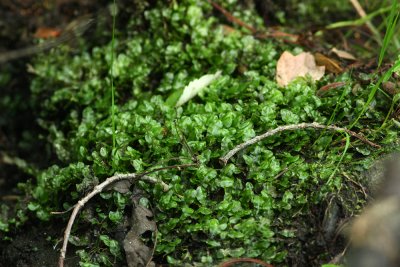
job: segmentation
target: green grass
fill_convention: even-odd
[[[376,72],[378,73],[384,59],[385,55],[392,40],[396,28],[399,15],[398,2],[397,0],[393,0],[389,16],[386,22],[386,30],[382,46],[379,53],[378,66]],[[349,128],[351,128],[355,126],[361,117],[374,99],[376,93],[383,82],[387,82],[390,79],[393,72],[397,71],[400,65],[400,61],[398,59],[392,67],[381,76],[372,88],[369,94],[368,99],[364,106],[362,110],[357,117],[351,124]]]
[[[116,150],[116,134],[115,113],[115,89],[116,91],[114,84],[114,75],[113,71],[114,65],[115,43],[115,29],[117,12],[116,8],[117,8],[115,0],[114,0],[113,5],[112,18],[113,16],[112,25],[112,29],[111,50],[111,59],[110,70],[111,92],[111,109],[112,131],[112,154],[114,157]],[[113,159],[113,165],[115,161]],[[116,166],[113,166],[114,170]]]

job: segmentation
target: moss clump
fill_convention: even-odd
[[[119,29],[116,58],[113,68],[116,89],[116,147],[113,152],[109,68],[111,58],[109,45],[76,55],[71,59],[67,49],[53,51],[49,56],[37,58],[33,67],[37,76],[32,84],[32,92],[38,104],[40,123],[48,132],[48,138],[60,163],[44,170],[37,176],[33,186],[26,186],[26,190],[34,196],[28,208],[43,220],[52,220],[51,211],[69,208],[97,184],[115,173],[141,172],[152,168],[181,163],[190,163],[194,154],[201,165],[182,170],[172,169],[152,174],[171,186],[169,192],[163,192],[159,186],[139,183],[153,209],[159,230],[155,255],[155,261],[179,265],[185,262],[201,262],[208,265],[229,257],[256,257],[274,263],[289,262],[288,253],[302,248],[298,242],[298,233],[305,230],[305,220],[312,209],[325,201],[326,197],[348,189],[349,185],[341,174],[342,166],[357,171],[364,169],[368,162],[364,156],[377,151],[354,139],[346,152],[341,135],[311,130],[302,130],[279,134],[250,147],[237,156],[224,168],[217,160],[236,145],[277,126],[302,122],[334,123],[344,127],[362,110],[369,88],[363,88],[355,95],[349,86],[320,99],[316,95],[316,86],[303,78],[285,88],[279,88],[274,81],[274,70],[278,56],[283,49],[291,49],[273,41],[261,41],[237,31],[227,34],[208,3],[186,0],[166,5],[161,1],[145,11],[143,18],[133,18],[126,29]],[[105,192],[84,211],[73,233],[82,263],[111,265],[124,261],[114,234],[128,217],[131,193]],[[168,97],[191,81],[216,70],[222,70],[222,77],[210,85],[204,93],[177,109],[165,103]],[[356,127],[368,124],[370,129],[376,129],[384,120],[388,99],[378,98]],[[398,138],[396,132],[389,127],[366,132],[373,142],[388,143]],[[359,197],[349,189],[348,198],[340,203],[345,207],[354,208]],[[351,81],[347,74],[336,77],[336,81]],[[231,5],[239,16],[248,14],[240,10],[240,6]],[[317,225],[307,225],[307,232],[316,231]],[[192,152],[185,148],[181,136],[185,137]],[[246,18],[258,23],[262,20],[254,15]],[[84,250],[90,243],[92,248]]]

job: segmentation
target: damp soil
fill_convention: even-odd
[[[7,267],[11,266],[20,267],[33,267],[56,266],[57,262],[58,262],[60,242],[54,246],[54,241],[51,239],[55,236],[62,236],[60,234],[62,229],[53,224],[49,225],[30,225],[28,224],[13,234],[12,240],[8,241],[0,241],[0,267]],[[65,266],[79,266],[79,257],[77,256],[67,257]]]
[[[0,81],[0,107],[1,111],[0,120],[0,203],[2,207],[7,206],[7,210],[0,210],[1,213],[8,212],[11,219],[15,214],[17,199],[23,198],[23,202],[29,202],[29,196],[23,196],[18,188],[18,183],[27,183],[33,176],[23,172],[15,165],[15,159],[22,159],[40,169],[55,163],[55,158],[45,141],[40,139],[42,131],[35,118],[35,107],[30,98],[30,84],[32,76],[28,71],[29,57],[22,57],[10,62],[0,63],[0,72],[8,74],[1,77],[7,81]],[[71,21],[86,14],[91,14],[103,8],[108,1],[80,0],[33,1],[17,0],[15,1],[0,1],[0,55],[4,55],[12,51],[35,46],[34,34],[41,28],[51,27],[55,29],[61,29]],[[53,220],[51,224],[41,223],[33,219],[31,224],[28,218],[27,222],[21,227],[6,233],[0,232],[0,267],[30,267],[57,266],[62,237],[65,226]],[[71,245],[71,253],[65,262],[65,266],[79,266],[79,257],[75,255]]]

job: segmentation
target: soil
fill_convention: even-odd
[[[63,229],[54,229],[54,225],[26,225],[24,228],[14,234],[12,241],[0,241],[0,267],[7,267],[11,266],[20,267],[31,267],[56,266],[57,262],[58,262],[60,242],[57,247],[53,247],[53,242],[48,240],[51,237],[58,236],[62,236],[61,231]],[[79,257],[77,256],[67,258],[65,266],[79,266]],[[75,255],[72,252],[71,255]]]
[[[46,149],[45,142],[40,142],[37,137],[41,134],[40,128],[36,123],[29,100],[30,75],[27,70],[28,57],[22,57],[14,61],[0,64],[0,68],[10,74],[10,80],[5,87],[1,88],[0,106],[9,98],[17,103],[18,109],[13,111],[3,110],[0,119],[0,204],[7,204],[10,208],[8,212],[12,212],[15,200],[20,194],[16,185],[20,182],[25,182],[31,177],[4,159],[7,157],[24,159],[38,167],[48,166],[52,161],[50,153],[44,153]],[[34,34],[38,29],[49,27],[55,30],[62,29],[70,22],[78,17],[91,13],[104,8],[104,1],[86,0],[82,1],[68,0],[42,1],[33,1],[18,0],[14,1],[0,1],[0,56],[18,49],[35,46]],[[64,226],[56,223],[48,224],[29,224],[29,218],[27,223],[16,232],[7,232],[7,239],[4,234],[0,234],[0,267],[14,266],[19,267],[32,267],[57,266],[61,243],[50,239],[54,237],[63,237]],[[79,257],[75,256],[72,245],[69,256],[65,262],[65,266],[79,266]]]

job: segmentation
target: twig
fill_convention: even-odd
[[[329,263],[332,264],[336,265],[337,264],[341,263],[345,254],[346,254],[347,249],[349,248],[350,242],[348,242],[343,251],[335,256]]]
[[[273,180],[276,180],[277,179],[286,173],[289,169],[287,166],[286,168],[285,168],[279,173],[275,176]]]
[[[239,19],[235,17],[229,12],[225,9],[216,3],[210,0],[207,1],[213,6],[213,7],[219,11],[231,22],[239,25],[247,29],[254,34],[258,31],[253,27],[247,24]]]
[[[149,259],[145,266],[146,267],[150,267],[151,265],[152,259],[154,255],[155,250],[157,245],[157,238],[158,230],[156,226],[154,240],[154,245],[151,253],[151,257],[149,257]]]
[[[164,190],[168,190],[168,185],[152,177],[142,174],[137,174],[132,173],[128,174],[118,174],[108,178],[100,184],[94,187],[93,191],[77,202],[75,206],[71,215],[64,233],[64,238],[59,260],[59,267],[63,267],[70,233],[76,217],[78,213],[87,202],[92,198],[103,191],[106,187],[118,181],[125,180],[137,180],[139,179],[153,183],[160,183],[163,187]]]
[[[74,205],[68,209],[64,211],[54,211],[50,212],[50,214],[57,215],[59,215],[67,213],[74,209],[76,205]]]
[[[358,1],[359,0],[349,0],[353,6],[356,10],[360,17],[362,17],[362,18],[366,17],[366,13]]]
[[[350,130],[332,125],[326,126],[328,125],[324,125],[314,122],[312,123],[306,123],[294,124],[283,126],[278,127],[263,134],[255,137],[243,143],[238,145],[227,153],[227,154],[219,159],[222,165],[226,165],[230,158],[234,155],[239,151],[266,138],[276,134],[283,131],[294,130],[302,129],[307,128],[324,129],[334,131],[345,132],[354,137],[358,138],[363,142],[373,147],[377,148],[381,148],[381,146],[374,143],[365,138],[363,135],[357,133]]]
[[[213,7],[219,11],[231,22],[247,29],[252,33],[254,37],[259,39],[276,38],[282,39],[287,42],[292,43],[297,43],[298,37],[299,39],[298,35],[291,34],[279,31],[275,31],[268,33],[264,33],[260,32],[255,28],[249,25],[238,18],[234,16],[228,11],[222,7],[218,4],[210,0],[207,1],[213,6]]]
[[[349,0],[361,18],[365,18],[367,15],[366,13],[358,1],[359,0]],[[381,41],[379,32],[373,24],[369,20],[365,22],[369,30],[375,35],[376,40],[380,45],[381,43]]]
[[[321,87],[316,93],[317,96],[321,96],[325,93],[333,89],[339,88],[346,85],[346,82],[334,82]]]
[[[365,190],[364,186],[363,186],[359,183],[353,180],[346,172],[342,172],[342,174],[343,176],[354,184],[358,186],[362,191],[364,195],[365,199],[368,199],[368,195]]]

